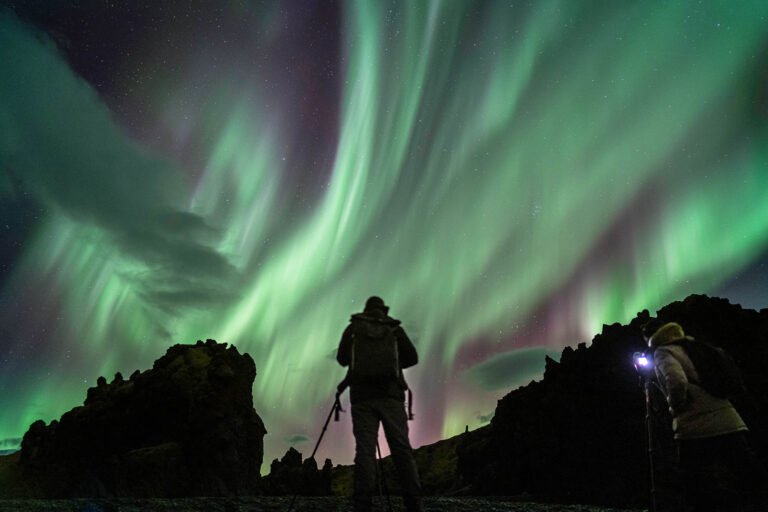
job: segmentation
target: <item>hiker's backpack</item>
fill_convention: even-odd
[[[398,351],[398,343],[395,333],[396,326],[381,322],[357,320],[353,324],[351,355],[349,374],[350,382],[356,384],[365,383],[378,384],[401,379],[401,374]]]
[[[671,343],[682,346],[695,367],[700,379],[698,384],[713,396],[721,398],[728,398],[738,395],[744,391],[744,385],[741,373],[734,359],[723,349],[706,342],[689,339],[683,339]]]

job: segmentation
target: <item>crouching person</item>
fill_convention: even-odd
[[[730,401],[713,390],[712,382],[703,377],[710,375],[705,367],[697,368],[693,361],[698,360],[700,366],[704,366],[701,357],[692,357],[702,353],[702,343],[686,335],[680,325],[674,322],[664,323],[654,319],[643,327],[643,335],[653,352],[655,371],[661,388],[666,398],[672,418],[674,435],[678,448],[678,464],[687,501],[695,512],[715,512],[768,510],[766,499],[768,477],[764,468],[751,449],[746,438],[747,426]],[[716,362],[717,358],[708,360],[707,367]]]

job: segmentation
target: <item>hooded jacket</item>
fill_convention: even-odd
[[[392,318],[378,308],[352,315],[349,324],[342,335],[337,352],[337,362],[343,366],[349,366],[351,362],[351,355],[353,340],[356,331],[365,327],[361,324],[372,323],[385,324],[392,328],[397,341],[400,370],[416,365],[418,361],[417,351],[402,327],[400,321]],[[391,398],[404,401],[405,397],[404,392],[407,387],[401,373],[401,380],[393,380],[372,384],[350,384],[350,401],[354,404],[368,399]]]
[[[744,422],[729,400],[711,395],[699,385],[700,379],[695,367],[682,346],[674,343],[680,339],[694,339],[686,336],[680,324],[672,322],[664,325],[650,338],[649,345],[654,351],[655,372],[666,397],[673,419],[673,429],[676,439],[682,440],[708,438],[748,430]]]

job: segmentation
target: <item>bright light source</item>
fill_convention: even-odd
[[[645,353],[639,352],[633,353],[633,362],[635,367],[637,371],[642,372],[646,372],[650,371],[653,367],[653,362],[651,357]]]

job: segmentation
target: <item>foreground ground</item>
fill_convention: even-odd
[[[43,511],[66,512],[227,512],[287,512],[291,499],[282,497],[255,497],[251,498],[201,498],[164,500],[160,499],[144,500],[135,499],[111,500],[0,500],[0,512],[30,512]],[[537,504],[499,499],[449,498],[428,498],[425,503],[427,512],[476,512],[480,511],[497,512],[619,512],[620,509],[613,509],[574,505]],[[297,498],[293,508],[293,512],[350,512],[351,508],[348,498],[319,497],[317,498]],[[392,511],[403,511],[402,505],[397,499],[392,499]],[[377,510],[383,512],[388,510],[386,503],[381,503]]]

